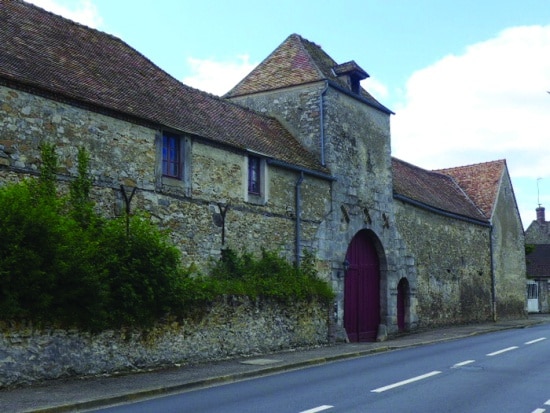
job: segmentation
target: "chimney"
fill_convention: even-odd
[[[541,206],[539,206],[536,210],[537,222],[541,224],[544,224],[545,222],[545,208]]]

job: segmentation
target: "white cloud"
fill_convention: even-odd
[[[228,61],[219,61],[208,59],[200,59],[191,57],[186,60],[190,68],[191,75],[181,79],[183,83],[201,90],[217,95],[222,95],[227,92],[240,81],[256,67],[258,63],[250,63],[248,55],[239,55],[236,59]]]
[[[420,166],[431,168],[460,165],[505,158],[511,163],[517,176],[536,177],[550,174],[550,153],[542,151],[547,145],[550,129],[550,95],[545,92],[550,89],[550,60],[547,55],[550,48],[550,26],[532,26],[507,29],[494,38],[468,47],[462,56],[450,55],[431,66],[414,73],[407,82],[405,103],[396,108],[397,114],[392,121],[394,154]]]
[[[510,28],[501,32],[494,38],[470,46],[460,55],[449,55],[432,65],[414,73],[407,82],[404,102],[395,108],[396,114],[392,120],[392,143],[394,155],[426,169],[457,166],[506,158],[513,181],[521,215],[525,224],[529,224],[533,218],[537,200],[536,179],[541,177],[550,182],[550,96],[547,92],[550,88],[550,26],[526,26]]]
[[[382,102],[388,98],[389,94],[388,87],[380,81],[375,78],[371,77],[361,82],[361,86],[366,90],[373,96],[378,100]]]
[[[76,5],[74,1],[70,2],[72,6],[70,7],[61,0],[26,0],[26,1],[51,12],[62,16],[82,24],[96,29],[102,25],[102,19],[96,7],[91,0],[80,0]]]

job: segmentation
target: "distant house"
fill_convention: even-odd
[[[55,143],[61,163],[60,184],[75,177],[77,147],[85,147],[90,153],[96,206],[107,215],[119,214],[123,200],[122,188],[137,188],[132,207],[147,211],[154,222],[169,230],[185,261],[203,266],[225,246],[257,252],[263,247],[278,250],[297,263],[308,249],[315,254],[319,275],[330,281],[338,295],[330,319],[340,337],[355,341],[382,339],[385,334],[429,326],[525,315],[525,269],[523,231],[505,161],[430,172],[391,157],[390,117],[394,114],[360,85],[369,75],[354,60],[338,64],[319,46],[295,34],[288,36],[268,57],[221,99],[178,82],[120,39],[70,21],[19,0],[1,0],[0,61],[0,183],[13,182],[36,173],[40,160],[39,144],[44,141]]]
[[[539,206],[536,210],[536,219],[530,224],[525,233],[525,241],[528,246],[526,253],[527,272],[528,282],[528,308],[529,312],[541,312],[548,313],[550,310],[549,295],[550,291],[550,222],[545,220],[545,207]]]

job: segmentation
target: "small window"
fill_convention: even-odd
[[[162,175],[175,178],[181,178],[181,140],[179,136],[165,132],[163,135],[162,152]]]
[[[538,299],[538,285],[535,283],[528,283],[527,286],[527,298],[530,299]]]
[[[260,166],[261,166],[260,158],[251,156],[248,159],[248,191],[250,194],[261,195],[261,170]]]

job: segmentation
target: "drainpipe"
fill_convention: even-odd
[[[325,158],[325,147],[324,124],[324,109],[323,98],[325,94],[328,89],[328,81],[325,81],[325,86],[323,90],[320,95],[319,103],[320,115],[320,145],[321,165],[326,167]]]
[[[492,313],[493,321],[496,322],[497,320],[497,314],[496,291],[496,284],[494,266],[494,260],[493,253],[494,255],[493,246],[493,226],[491,223],[490,230],[490,260],[491,282],[491,287],[492,309]]]
[[[295,253],[296,259],[296,266],[299,267],[301,259],[300,260],[301,246],[301,185],[304,179],[304,173],[300,171],[300,176],[296,183],[295,190],[295,200],[296,204],[295,208],[296,216],[295,227],[296,235]]]

